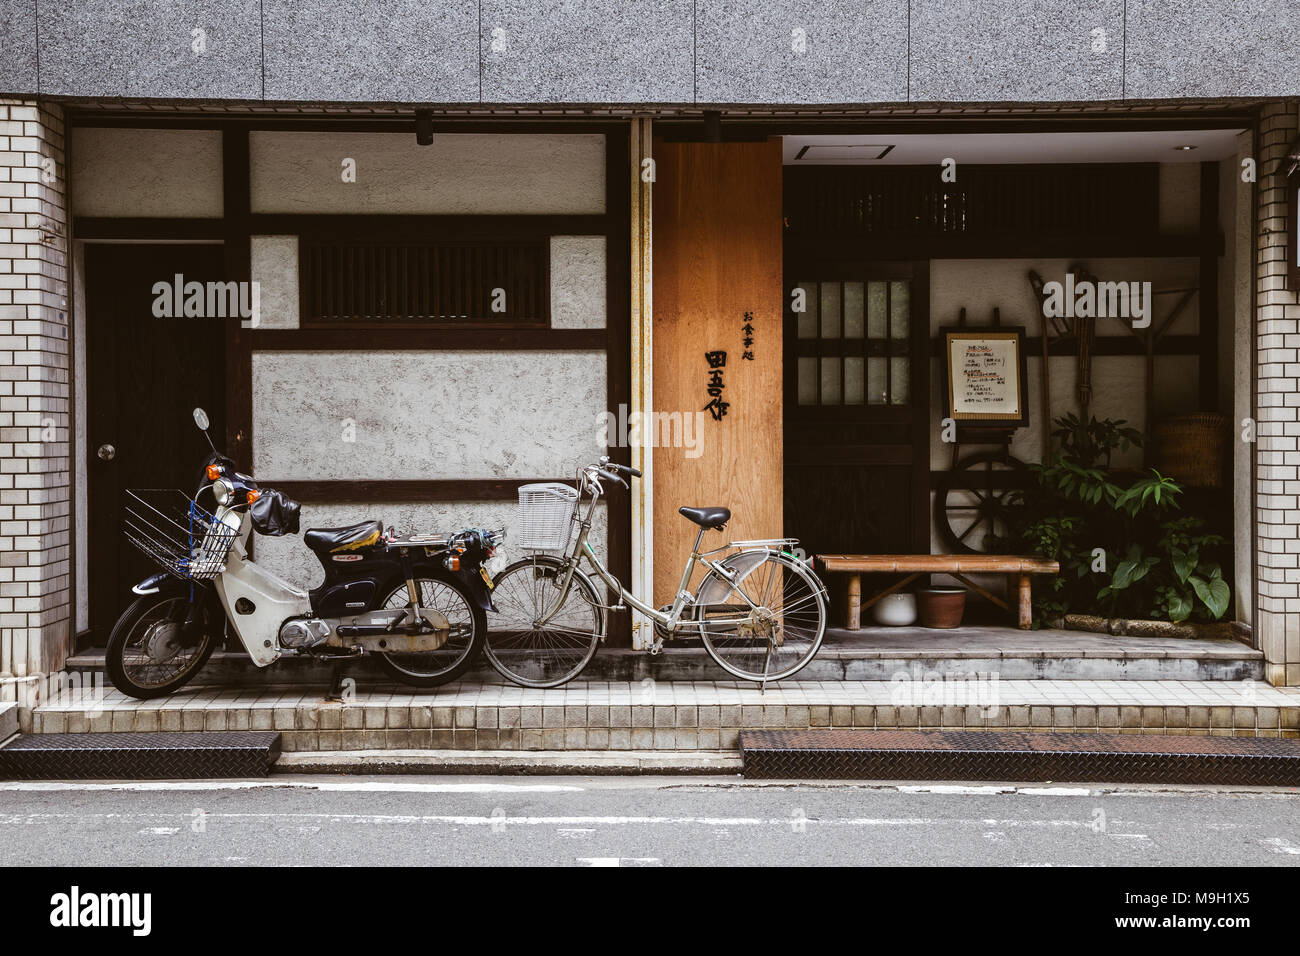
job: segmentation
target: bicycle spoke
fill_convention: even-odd
[[[740,581],[726,584],[724,596],[719,601],[716,594],[708,594],[709,600],[701,600],[702,619],[698,627],[706,647],[717,662],[734,675],[755,681],[778,680],[794,673],[806,664],[819,648],[824,632],[826,610],[822,593],[813,576],[801,567],[769,554]],[[761,610],[743,614],[750,606],[741,595],[746,596]],[[710,609],[726,609],[711,619]],[[701,587],[701,595],[705,595],[707,584]]]
[[[564,568],[558,561],[537,559],[519,563],[507,569],[498,577],[493,599],[499,611],[490,617],[486,648],[490,662],[504,677],[526,686],[543,687],[557,686],[577,676],[595,652],[603,632],[601,610],[585,579],[575,576],[563,601],[555,582],[564,579]]]

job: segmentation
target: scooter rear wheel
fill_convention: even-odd
[[[381,666],[391,675],[406,684],[419,687],[436,687],[458,679],[479,657],[485,640],[486,628],[485,614],[466,587],[453,578],[433,577],[427,571],[415,580],[423,607],[439,611],[447,617],[451,626],[451,632],[446,643],[438,651],[380,653],[376,655]],[[380,606],[386,608],[406,607],[409,601],[406,584],[402,583],[389,594]]]

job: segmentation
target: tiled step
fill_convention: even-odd
[[[1074,731],[1231,736],[1300,737],[1300,688],[1276,688],[1252,682],[985,680],[977,681],[784,682],[761,691],[753,685],[728,682],[575,683],[552,691],[462,682],[424,694],[361,689],[345,703],[324,701],[318,692],[299,687],[187,690],[164,700],[137,702],[112,691],[91,704],[50,703],[34,710],[34,729],[37,733],[244,730],[281,730],[285,751],[386,750],[712,750],[737,748],[741,729],[806,730],[822,728]]]
[[[265,776],[280,753],[280,734],[275,732],[244,732],[140,733],[76,733],[23,735],[0,747],[0,779],[19,780],[58,779],[130,779],[207,778]]]
[[[1038,733],[896,730],[819,730],[788,732],[744,730],[739,737],[744,777],[767,779],[1048,780],[1055,782],[1104,782],[1158,784],[1289,786],[1300,784],[1300,740],[1180,735],[1144,736],[1086,733]]]
[[[1113,636],[1074,631],[1023,631],[1000,627],[968,627],[957,632],[910,628],[870,628],[855,632],[831,629],[817,657],[797,676],[804,681],[889,680],[918,668],[946,677],[975,671],[997,672],[1003,680],[1263,680],[1263,653],[1235,640],[1215,639],[1202,640]],[[700,647],[668,647],[658,656],[621,648],[602,648],[582,676],[583,681],[715,681],[725,676]],[[195,681],[197,686],[243,686],[251,684],[296,683],[325,687],[330,680],[330,667],[308,658],[285,658],[268,668],[257,668],[244,653],[218,651]],[[370,660],[350,665],[349,673],[362,683],[388,683],[392,679]],[[67,663],[72,670],[103,671],[103,651],[79,653]],[[466,680],[491,683],[502,679],[484,664],[468,672]]]
[[[0,744],[6,740],[18,731],[18,705],[13,702],[0,702]]]

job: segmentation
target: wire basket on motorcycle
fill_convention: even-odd
[[[213,578],[224,570],[226,558],[239,532],[238,522],[233,526],[224,523],[199,506],[182,491],[175,489],[129,489],[125,491],[124,512],[124,533],[128,541],[166,571],[182,579],[197,580]]]

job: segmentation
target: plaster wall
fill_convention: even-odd
[[[597,351],[528,351],[495,353],[483,351],[264,352],[253,355],[254,473],[268,480],[528,479],[566,476],[579,464],[603,455],[603,414],[607,408],[605,354]]]
[[[71,132],[71,202],[73,215],[90,217],[217,218],[223,214],[222,171],[222,135],[217,130],[141,129],[75,127]]]

